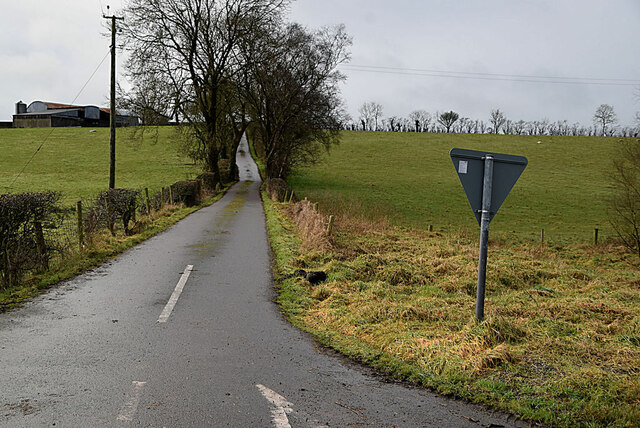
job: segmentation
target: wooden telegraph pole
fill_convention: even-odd
[[[110,91],[110,161],[109,184],[109,189],[113,189],[115,186],[115,171],[116,149],[116,106],[115,102],[116,96],[116,20],[123,20],[123,17],[118,17],[114,15],[108,17],[109,6],[107,6],[107,15],[103,15],[103,18],[111,20],[111,77],[110,82],[111,86]]]

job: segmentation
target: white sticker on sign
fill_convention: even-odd
[[[459,163],[458,173],[461,174],[467,174],[468,165],[468,161],[462,160],[460,160]]]

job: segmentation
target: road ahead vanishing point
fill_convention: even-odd
[[[368,370],[320,348],[309,336],[288,324],[275,304],[270,269],[270,255],[259,191],[260,177],[244,140],[237,153],[241,179],[218,203],[197,212],[165,232],[149,240],[103,266],[67,282],[26,304],[22,309],[0,314],[0,427],[107,427],[130,426],[161,427],[399,427],[526,426],[513,418],[388,381]]]

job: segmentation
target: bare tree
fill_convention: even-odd
[[[560,120],[557,122],[558,126],[558,130],[560,135],[564,135],[565,136],[569,134],[569,126],[567,120]]]
[[[542,120],[537,122],[538,126],[538,135],[546,135],[547,131],[548,133],[549,123],[549,119],[545,118]]]
[[[415,132],[424,132],[428,131],[428,128],[431,121],[431,115],[427,111],[423,110],[417,110],[409,113],[409,118],[412,122],[415,127]]]
[[[401,130],[402,122],[401,118],[397,116],[392,116],[388,118],[389,130],[392,132],[398,132]]]
[[[570,133],[572,136],[576,136],[580,135],[580,132],[581,126],[579,122],[576,122],[572,124],[570,128]]]
[[[459,120],[459,114],[453,111],[449,111],[438,115],[438,117],[437,121],[445,128],[447,133],[449,133],[451,128],[455,122]]]
[[[371,106],[374,102],[364,102],[358,110],[360,116],[360,120],[362,127],[364,131],[370,130],[370,125],[372,121],[372,117]]]
[[[460,127],[461,132],[467,133],[471,133],[473,129],[474,123],[470,118],[464,117],[459,119]]]
[[[609,218],[612,225],[626,246],[640,256],[640,142],[632,140],[626,140],[620,143],[618,155],[614,158],[611,174],[612,190]]]
[[[595,125],[601,127],[603,136],[606,135],[606,130],[609,125],[613,125],[617,122],[617,118],[614,109],[611,105],[605,104],[601,104],[596,110],[593,119]]]
[[[376,131],[378,130],[378,122],[381,120],[383,112],[383,106],[376,102],[372,101],[363,103],[359,110],[361,120],[364,124],[365,130]]]
[[[348,60],[351,41],[343,26],[322,29],[311,33],[298,24],[291,24],[273,31],[246,53],[251,60],[247,95],[249,112],[255,126],[255,130],[264,149],[268,178],[286,178],[295,166],[317,162],[321,150],[339,142],[341,124],[347,117],[339,97],[338,83],[345,77],[335,69],[340,64]]]
[[[507,135],[512,133],[513,125],[513,121],[508,119],[507,119],[504,124],[503,127],[503,133]]]
[[[266,33],[279,25],[289,0],[130,0],[125,9],[124,41],[130,54],[127,66],[128,72],[135,82],[153,81],[156,86],[161,86],[176,113],[188,124],[182,129],[192,143],[190,155],[203,162],[205,167],[219,176],[218,163],[221,150],[230,144],[229,138],[236,133],[229,129],[230,123],[242,115],[235,110],[239,104],[237,86],[234,80],[238,72],[246,66],[239,55],[239,47],[248,40]]]
[[[173,116],[173,107],[171,101],[171,96],[167,92],[165,86],[154,80],[148,78],[148,80],[137,82],[131,91],[125,92],[118,84],[118,108],[129,111],[133,115],[139,117],[142,125],[147,126],[166,125]]]
[[[526,122],[523,120],[519,120],[513,123],[513,129],[515,134],[519,135],[523,134],[526,128]]]
[[[505,116],[499,109],[494,109],[496,110],[491,110],[490,115],[490,121],[492,125],[492,129],[493,133],[498,134],[500,133],[500,129],[502,128],[506,121],[506,117]]]

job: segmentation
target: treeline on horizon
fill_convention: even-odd
[[[491,110],[489,121],[462,117],[454,111],[430,113],[425,110],[415,110],[406,117],[396,116],[383,117],[383,106],[375,102],[367,102],[360,107],[358,120],[348,119],[342,123],[342,130],[361,131],[414,132],[485,134],[569,136],[598,136],[621,137],[638,137],[640,133],[640,111],[636,116],[637,122],[635,126],[617,126],[618,121],[613,107],[606,104],[599,106],[593,116],[593,125],[586,126],[578,122],[570,123],[566,120],[551,121],[547,119],[529,121],[508,119],[504,113],[498,109]]]

